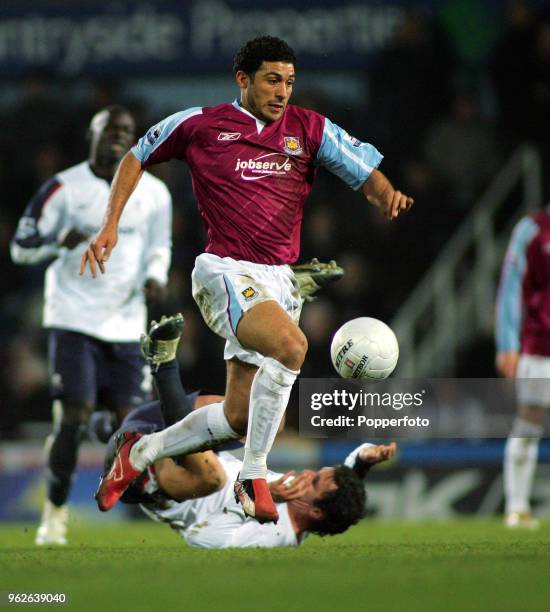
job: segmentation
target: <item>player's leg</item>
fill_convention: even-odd
[[[77,461],[79,445],[87,422],[95,404],[95,368],[92,344],[87,336],[62,330],[49,330],[49,358],[51,373],[51,389],[53,398],[54,428],[47,442],[47,497],[41,522],[36,538],[36,544],[65,544],[68,516],[67,502]]]
[[[225,354],[226,360],[236,359],[244,363],[234,384],[230,372],[226,401],[208,406],[187,416],[184,420],[155,435],[139,438],[121,440],[119,458],[125,467],[125,476],[109,489],[109,501],[103,505],[107,509],[116,503],[118,492],[113,489],[122,491],[134,474],[139,474],[147,465],[160,458],[204,450],[225,441],[237,438],[244,433],[247,423],[249,390],[258,366],[264,366],[259,382],[259,394],[271,396],[273,400],[254,421],[266,437],[257,450],[252,446],[249,452],[248,463],[254,473],[265,472],[265,448],[269,449],[279,425],[297,372],[291,368],[301,366],[306,347],[305,338],[295,324],[301,305],[298,293],[298,285],[290,269],[284,266],[266,270],[265,266],[244,267],[241,263],[208,255],[200,255],[193,273],[193,293],[206,322],[217,333],[227,339]],[[243,346],[235,333],[245,319],[249,322],[243,327],[242,338],[250,347]],[[266,351],[266,358],[253,350],[256,346]],[[284,309],[277,304],[276,299],[286,305]],[[293,313],[294,320],[284,310]]]
[[[246,514],[256,518],[261,522],[278,520],[278,514],[265,479],[267,469],[266,460],[276,434],[282,422],[288,398],[281,394],[265,393],[265,370],[259,369],[234,359],[227,362],[227,378],[226,405],[233,422],[236,426],[243,428],[248,420],[245,454],[249,467],[248,473],[243,473],[244,462],[234,487],[236,498],[242,506]],[[265,401],[262,411],[260,408],[259,401]]]
[[[242,470],[236,488],[236,493],[246,512],[262,520],[277,520],[277,514],[265,481],[267,470],[266,459],[286,409],[292,386],[305,357],[307,342],[297,323],[302,303],[298,283],[292,271],[286,266],[261,266],[228,261],[219,262],[212,258],[201,256],[197,260],[193,281],[193,293],[205,319],[212,329],[227,339],[224,358],[229,361],[225,408],[228,421],[234,429],[242,431],[247,423],[247,442]],[[259,369],[252,375],[253,370],[252,365]]]
[[[215,394],[207,394],[201,395],[193,394],[196,395],[194,403],[194,409],[198,409],[209,405],[215,403],[224,401],[224,396],[219,395]]]
[[[250,395],[252,383],[258,370],[257,366],[243,362],[235,358],[226,361],[226,384],[224,408],[229,422],[235,431],[237,431],[243,436],[247,434],[248,420],[248,409],[250,401]]]
[[[160,488],[168,497],[177,501],[183,501],[209,495],[219,490],[226,484],[227,476],[223,467],[216,454],[212,450],[199,453],[193,453],[179,458],[177,465],[171,458],[166,458],[155,461],[154,466],[155,476]]]
[[[529,501],[537,462],[539,441],[543,433],[544,409],[550,407],[550,358],[521,354],[518,363],[516,378],[516,390],[519,410],[511,432],[506,444],[504,457],[505,523],[508,527],[520,527],[535,528],[539,523],[531,517]]]
[[[301,300],[309,302],[316,300],[315,294],[326,285],[338,280],[344,275],[344,269],[333,260],[328,263],[319,262],[318,258],[314,258],[308,262],[301,264],[295,264],[290,266],[298,283]]]
[[[538,526],[538,522],[531,516],[530,499],[531,491],[538,458],[538,446],[543,433],[544,409],[532,406],[521,406],[519,410],[510,435],[506,443],[504,455],[505,525],[505,526],[534,528]]]
[[[98,375],[101,385],[101,400],[116,415],[117,427],[131,410],[151,400],[152,396],[152,378],[148,367],[142,354],[139,342],[123,342],[111,343],[101,342],[97,344],[100,349],[96,355]]]
[[[212,451],[177,457],[177,465],[173,459],[165,458],[154,462],[154,477],[161,490],[169,497],[180,501],[210,494],[220,489],[226,483],[226,475],[221,463]],[[135,409],[124,419],[119,432],[134,432],[147,435],[162,429],[164,425],[164,418],[158,399]],[[147,480],[136,478],[120,498],[128,503],[138,503],[144,492],[143,487]],[[196,393],[190,393],[186,398],[189,404],[197,408],[223,400],[223,396],[215,395],[200,396]],[[105,474],[112,470],[116,457],[117,435],[112,435],[108,443],[105,456]],[[102,499],[98,499],[100,509],[105,509]]]
[[[133,434],[128,431],[117,442],[116,457],[111,470],[103,477],[96,495],[99,507],[104,511],[109,510],[118,500],[128,485],[149,465],[161,458],[185,454],[207,448],[225,440],[232,440],[240,437],[228,424],[223,408],[223,401],[219,401],[194,412],[187,396],[184,392],[175,360],[177,345],[183,326],[183,318],[179,326],[177,315],[163,320],[158,324],[152,325],[149,336],[142,340],[143,351],[154,372],[166,420],[189,413],[184,419],[161,431],[147,435]],[[120,476],[118,465],[122,465],[124,477]],[[219,396],[214,396],[214,400],[224,400]]]
[[[142,354],[139,342],[130,342],[110,343],[98,342],[100,353],[97,359],[97,365],[101,387],[101,396],[106,405],[121,418],[123,419],[135,409],[151,399],[151,378],[149,369]],[[109,493],[109,483],[118,481],[124,472],[116,461],[111,470],[104,473],[95,496],[101,510],[109,510],[109,500],[105,501],[104,496]],[[125,431],[112,443],[116,454],[120,449],[124,440],[141,438],[141,433],[137,434]],[[117,501],[123,490],[116,494]],[[132,477],[137,477],[140,473],[134,473]]]
[[[122,501],[128,501],[127,493],[130,492],[130,499],[138,499],[142,493],[140,479],[145,470],[139,472],[129,460],[129,451],[142,439],[154,440],[163,425],[163,418],[159,401],[154,401],[132,411],[124,421],[117,435],[112,436],[107,446],[104,475],[96,495],[99,509],[103,511],[109,510],[122,495]],[[154,461],[156,479],[164,492],[174,499],[180,500],[208,495],[225,484],[225,473],[215,454],[208,451],[178,457],[178,466],[173,461],[161,459]],[[120,482],[129,472],[130,476],[121,487]],[[208,396],[212,400],[223,400],[222,396]],[[192,403],[197,394],[189,394],[188,399]],[[157,471],[157,466],[161,466],[161,472]]]
[[[142,334],[140,342],[141,352],[149,369],[159,396],[164,424],[168,426],[182,419],[194,409],[193,400],[188,396],[182,386],[176,354],[184,325],[183,315],[179,314],[169,317],[163,316],[159,322],[152,321],[147,334]],[[128,393],[122,394],[118,390],[115,401],[117,418],[113,418],[112,412],[102,411],[93,414],[90,423],[90,428],[94,436],[105,444],[129,412],[128,407],[119,403],[127,401]],[[116,379],[120,376],[136,381],[141,387],[147,379],[143,377],[143,365],[141,358],[128,362],[124,360],[111,366]]]
[[[246,416],[248,408],[247,403],[240,405],[238,410],[234,410],[230,416],[225,407],[226,401],[217,401],[189,414],[182,420],[151,436],[145,436],[137,440],[127,440],[132,447],[128,454],[128,460],[130,464],[127,474],[131,474],[132,470],[140,472],[148,465],[161,458],[187,454],[211,448],[223,442],[240,438],[246,431]],[[205,299],[199,300],[202,308],[209,313],[217,312],[220,319],[225,319],[226,334],[230,333],[227,317],[227,299],[223,296],[219,296],[217,301],[210,297],[208,303]],[[248,370],[249,387],[257,368],[249,365]],[[248,402],[248,388],[245,395]],[[233,405],[237,405],[237,401],[233,401]],[[222,280],[221,285],[226,286]]]
[[[93,409],[93,402],[65,401],[57,400],[58,406],[61,413],[61,418],[58,425],[54,427],[53,439],[49,452],[48,463],[49,467],[48,488],[48,499],[56,506],[61,506],[65,504],[68,498],[72,481],[72,476],[76,467],[78,451],[84,428]]]
[[[296,284],[289,272],[283,269],[276,269],[271,277],[260,277],[261,282],[257,282],[250,276],[226,276],[225,282],[229,289],[230,299],[239,300],[240,311],[231,314],[231,326],[237,338],[228,338],[225,355],[228,360],[228,370],[225,411],[229,422],[234,429],[242,432],[247,425],[247,438],[243,465],[234,490],[246,513],[263,521],[277,521],[278,515],[265,480],[267,472],[267,457],[286,410],[292,386],[303,362],[307,348],[307,340],[296,324],[301,303],[298,297]],[[258,302],[251,306],[238,297],[239,293]],[[276,299],[267,299],[276,295],[285,308]]]
[[[155,386],[158,393],[165,425],[169,426],[187,416],[194,408],[182,385],[179,367],[176,357],[177,351],[184,328],[184,317],[179,313],[169,317],[163,316],[159,322],[152,321],[147,334],[143,334],[140,341],[142,353],[151,370]]]
[[[307,349],[307,342],[305,336],[279,304],[271,300],[259,304],[244,314],[237,329],[237,337],[242,346],[265,356],[251,383],[249,401],[247,440],[241,475],[242,479],[265,478],[267,471],[266,457],[271,448],[287,405],[292,387],[304,360]],[[230,423],[236,422],[231,418],[235,412],[243,420],[242,410],[246,404],[246,388],[250,381],[246,379],[237,387],[241,390],[238,402],[232,403],[232,390],[228,383],[228,392],[226,400],[226,409]]]
[[[217,442],[233,439],[240,437],[229,424],[224,411],[223,396],[210,396],[213,402],[206,403],[204,399],[198,401],[203,408],[199,411],[194,411],[182,386],[175,358],[177,346],[183,327],[183,319],[180,314],[165,319],[151,327],[148,340],[142,340],[142,348],[147,360],[151,364],[168,427],[154,436],[143,437],[132,450],[130,458],[134,466],[139,469],[160,458],[185,454],[210,447]],[[168,341],[157,341],[157,337],[164,330]],[[176,325],[179,316],[181,320],[181,325]]]

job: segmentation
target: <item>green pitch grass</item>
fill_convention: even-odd
[[[80,610],[147,611],[194,610],[278,610],[335,610],[339,612],[354,610],[447,611],[452,610],[507,611],[550,610],[550,524],[546,523],[536,532],[505,531],[498,521],[465,520],[439,523],[395,523],[366,521],[342,536],[321,539],[313,536],[299,549],[245,550],[197,550],[188,548],[167,526],[144,521],[104,526],[75,525],[71,530],[71,545],[61,548],[37,548],[33,544],[35,526],[14,525],[0,527],[0,592],[65,592],[69,601],[64,607]]]

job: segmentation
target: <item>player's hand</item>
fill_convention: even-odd
[[[108,261],[110,254],[117,242],[118,238],[116,226],[108,226],[103,226],[90,243],[87,249],[82,255],[80,263],[80,275],[83,275],[88,264],[91,273],[94,279],[97,275],[96,263],[102,274],[105,272],[105,262]]]
[[[82,232],[74,228],[72,228],[58,238],[58,243],[60,247],[69,248],[67,249],[71,250],[79,244],[89,238],[89,235]]]
[[[161,304],[165,301],[167,294],[167,290],[166,286],[162,284],[157,280],[152,278],[148,278],[145,282],[143,292],[144,290],[145,299],[148,307],[156,306]]]
[[[360,449],[359,458],[364,462],[373,465],[390,459],[395,455],[397,447],[395,441],[387,445],[378,445]]]
[[[382,213],[389,219],[392,220],[396,218],[401,214],[409,210],[414,203],[414,199],[395,189],[392,194],[389,195],[387,199],[383,204],[381,208]]]
[[[496,358],[496,368],[498,373],[505,378],[515,378],[516,375],[519,357],[519,353],[514,351],[507,351],[505,352],[498,352]]]
[[[277,480],[273,481],[268,484],[273,500],[277,503],[290,501],[302,497],[310,485],[312,480],[311,474],[307,471],[303,472],[291,480],[287,483],[284,482],[293,476],[294,472],[293,471],[289,471]]]
[[[396,218],[401,214],[409,210],[414,203],[414,199],[399,191],[394,189],[391,183],[383,173],[375,168],[362,186],[362,191],[370,203],[376,206],[385,217],[391,220]]]

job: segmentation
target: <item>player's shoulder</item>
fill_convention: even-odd
[[[203,116],[208,119],[221,116],[226,117],[228,113],[231,113],[235,111],[234,105],[230,103],[225,102],[213,106],[203,107]]]
[[[194,107],[180,112],[173,116],[172,123],[169,127],[170,131],[176,131],[174,127],[178,127],[188,138],[191,134],[195,140],[209,133],[209,129],[213,125],[221,124],[225,125],[235,119],[235,110],[232,104],[227,103],[223,103],[214,106]]]
[[[542,229],[550,229],[550,215],[542,211],[535,211],[524,216],[516,223],[512,235],[512,243],[519,245],[526,245],[532,241],[534,237],[538,235]]]
[[[290,131],[294,134],[302,134],[306,142],[312,143],[318,146],[321,142],[323,134],[325,122],[325,117],[317,112],[300,106],[292,105],[288,105],[285,113],[285,117],[283,127],[286,131]]]
[[[207,129],[213,125],[222,125],[227,126],[228,122],[230,123],[242,120],[241,112],[236,110],[233,104],[224,102],[216,105],[202,107],[202,112],[200,117],[196,122],[196,123],[200,131],[201,128]]]
[[[93,174],[90,169],[87,161],[85,161],[65,169],[57,173],[54,178],[57,182],[63,185],[69,185],[75,183],[79,183],[85,180],[93,180],[97,178]]]
[[[201,120],[204,111],[203,107],[189,107],[185,109],[177,111],[167,116],[151,127],[146,133],[145,138],[148,144],[154,145],[159,138],[163,135],[177,134],[179,128],[187,128],[194,125]]]
[[[287,106],[286,113],[287,119],[299,121],[307,126],[323,127],[326,119],[325,116],[313,110],[299,106],[290,104]]]
[[[291,115],[299,117],[305,120],[312,121],[320,121],[324,122],[325,116],[318,112],[298,105],[290,104],[287,107],[287,112]]]
[[[540,210],[535,211],[529,214],[525,217],[521,219],[518,225],[523,222],[524,225],[531,224],[536,224],[537,226],[546,228],[550,227],[550,205],[548,205]]]
[[[528,239],[542,230],[550,226],[550,216],[543,211],[535,211],[524,216],[515,225],[513,234],[516,239]]]
[[[178,111],[164,119],[165,122],[170,121],[179,122],[194,118],[199,121],[209,119],[214,117],[227,115],[228,111],[234,110],[233,105],[229,103],[223,103],[213,106],[191,107]]]
[[[204,107],[195,106],[193,107],[189,107],[175,112],[164,119],[163,122],[173,122],[177,123],[183,121],[202,115],[204,111]]]

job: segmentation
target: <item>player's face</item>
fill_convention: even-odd
[[[337,490],[338,488],[334,478],[334,468],[330,467],[324,467],[318,471],[308,470],[304,470],[301,475],[305,474],[310,478],[310,482],[304,494],[300,498],[299,500],[312,504],[320,500],[328,493]]]
[[[295,70],[293,64],[282,62],[268,62],[264,61],[254,75],[250,76],[241,71],[237,72],[236,78],[241,90],[241,102],[243,107],[259,119],[268,123],[274,122],[282,117],[291,95],[295,77]]]
[[[91,139],[90,148],[90,157],[100,163],[107,164],[111,164],[118,163],[122,157],[126,154],[135,139],[135,124],[132,116],[127,113],[111,113],[104,111],[95,116],[90,126]]]

